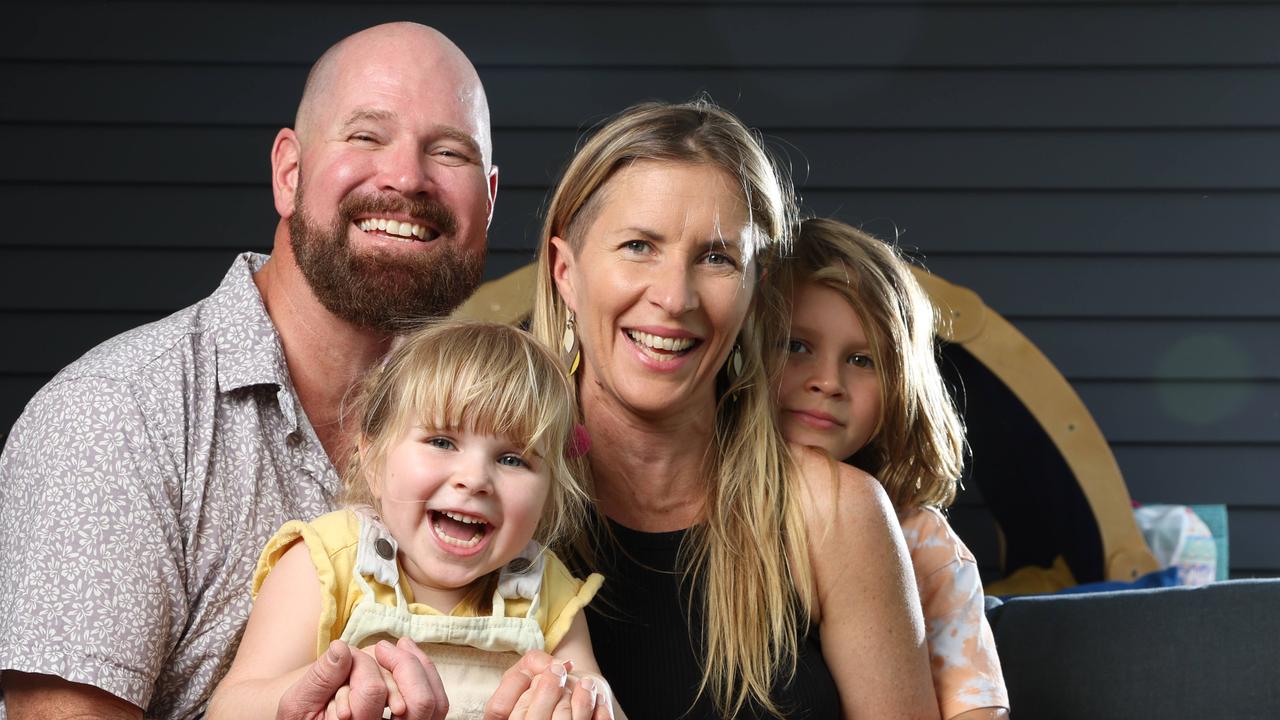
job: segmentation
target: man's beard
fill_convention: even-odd
[[[433,200],[411,200],[397,195],[349,196],[340,203],[335,221],[327,230],[312,222],[303,209],[301,187],[288,222],[291,244],[296,260],[313,293],[331,313],[360,327],[392,333],[404,331],[425,319],[446,315],[464,301],[480,282],[485,258],[484,243],[475,249],[464,249],[442,239],[456,234],[457,219],[450,209]],[[441,235],[432,241],[440,246],[429,251],[388,252],[375,248],[359,253],[352,248],[348,235],[357,216],[381,216],[400,213],[428,221]]]

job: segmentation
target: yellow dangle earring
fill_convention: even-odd
[[[575,314],[571,309],[567,314],[565,329],[562,342],[563,360],[568,369],[568,375],[573,376],[579,368],[581,354],[578,340],[575,330]]]

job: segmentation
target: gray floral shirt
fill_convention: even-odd
[[[280,342],[251,277],[267,257],[244,253],[210,297],[171,316],[108,340],[62,371],[34,397],[11,432],[0,467],[0,668],[54,675],[98,687],[146,709],[146,717],[185,718],[199,715],[229,663],[251,606],[250,583],[260,549],[271,534],[288,519],[315,517],[334,508],[340,482],[293,392]]]

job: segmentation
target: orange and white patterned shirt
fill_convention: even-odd
[[[992,632],[985,616],[984,596],[975,558],[939,511],[933,508],[919,508],[901,512],[899,519],[911,557],[924,615],[934,686],[943,718],[951,718],[965,711],[981,708],[1008,707],[1008,697]]]

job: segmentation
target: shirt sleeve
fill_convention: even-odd
[[[180,499],[170,489],[178,484],[159,469],[167,465],[171,476],[183,464],[165,456],[164,444],[149,434],[142,411],[126,384],[111,380],[83,378],[51,383],[37,394],[14,427],[0,461],[0,588],[0,669],[56,675],[73,682],[90,684],[145,709],[151,698],[155,682],[187,616],[179,525]]]
[[[571,627],[574,619],[594,597],[603,583],[603,576],[594,572],[583,581],[575,577],[553,552],[547,550],[542,586],[539,613],[539,623],[543,630],[547,652],[552,652]]]
[[[992,632],[986,618],[983,592],[975,558],[937,510],[918,510],[902,522],[915,567],[926,625],[926,633],[935,688],[943,718],[950,718],[968,710],[993,707],[1008,708],[1008,698]]]

